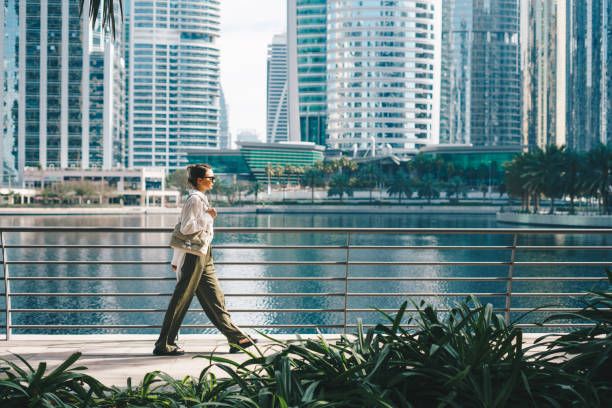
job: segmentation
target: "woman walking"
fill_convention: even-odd
[[[179,221],[174,230],[170,244],[174,249],[172,264],[178,280],[165,315],[160,335],[153,351],[153,355],[180,355],[185,353],[175,342],[178,331],[192,300],[195,294],[209,319],[226,337],[230,345],[230,353],[235,353],[241,350],[233,345],[247,348],[257,341],[247,338],[232,322],[230,316],[225,307],[224,295],[219,285],[214,266],[210,244],[213,237],[213,222],[218,213],[209,204],[205,192],[213,187],[215,179],[211,166],[204,164],[188,166],[188,182],[194,187],[183,207]]]

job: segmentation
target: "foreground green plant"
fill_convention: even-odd
[[[442,314],[423,301],[408,313],[406,301],[395,316],[380,312],[389,324],[380,324],[366,331],[359,320],[356,334],[341,336],[339,341],[330,344],[324,337],[279,341],[264,334],[271,342],[267,350],[244,351],[250,358],[242,364],[216,355],[198,356],[211,362],[197,377],[188,376],[180,381],[158,371],[146,374],[139,385],[133,386],[130,378],[125,388],[104,386],[94,379],[78,371],[84,367],[69,368],[81,355],[75,354],[49,375],[44,377],[46,365],[42,362],[36,371],[20,356],[27,369],[5,360],[9,367],[0,367],[0,407],[234,407],[239,408],[314,407],[523,407],[595,407],[612,406],[611,351],[612,293],[594,292],[580,312],[550,317],[547,321],[571,318],[588,322],[594,325],[554,339],[540,338],[534,347],[546,346],[544,351],[522,347],[522,330],[494,313],[492,305],[483,305],[474,297],[469,297]],[[210,370],[215,366],[228,376],[219,378]],[[612,273],[607,272],[612,285]]]
[[[53,371],[46,375],[47,364],[41,361],[36,370],[24,359],[18,355],[16,356],[27,368],[23,368],[1,357],[0,360],[7,364],[7,367],[0,367],[0,406],[7,408],[12,407],[18,408],[31,407],[82,407],[95,406],[93,402],[94,397],[104,397],[104,392],[107,388],[94,378],[80,372],[86,367],[78,367],[70,368],[80,357],[82,353],[75,353]]]
[[[546,319],[544,323],[561,320],[571,319],[576,322],[590,324],[591,326],[575,330],[545,343],[548,349],[537,356],[542,360],[549,362],[559,362],[558,366],[565,372],[582,376],[590,381],[597,390],[604,406],[612,406],[612,291],[593,291],[588,298],[578,300],[583,304],[583,308],[575,313],[566,313],[554,315]],[[612,288],[612,273],[609,269],[605,271]],[[548,335],[537,340],[536,344],[552,336]]]

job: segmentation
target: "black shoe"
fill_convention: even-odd
[[[153,355],[160,356],[173,356],[184,355],[185,351],[177,346],[177,347],[170,351],[160,351],[156,349],[153,351]]]
[[[259,341],[256,339],[249,339],[249,341],[240,343],[237,343],[237,346],[240,346],[240,348],[237,347],[232,345],[230,346],[229,353],[234,354],[239,352],[253,345]]]

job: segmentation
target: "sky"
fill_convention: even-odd
[[[240,129],[255,129],[261,141],[265,141],[266,111],[266,78],[267,46],[272,40],[272,36],[286,31],[286,0],[221,0],[221,33],[219,41],[221,64],[221,81],[228,106],[230,131],[234,138]]]

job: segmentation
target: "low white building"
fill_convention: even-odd
[[[25,168],[24,173],[24,184],[27,189],[41,190],[50,185],[55,183],[80,180],[105,183],[116,191],[116,195],[145,206],[154,204],[158,205],[175,204],[179,202],[180,192],[176,190],[166,190],[165,180],[166,172],[164,168],[152,168],[124,169],[51,169]]]

